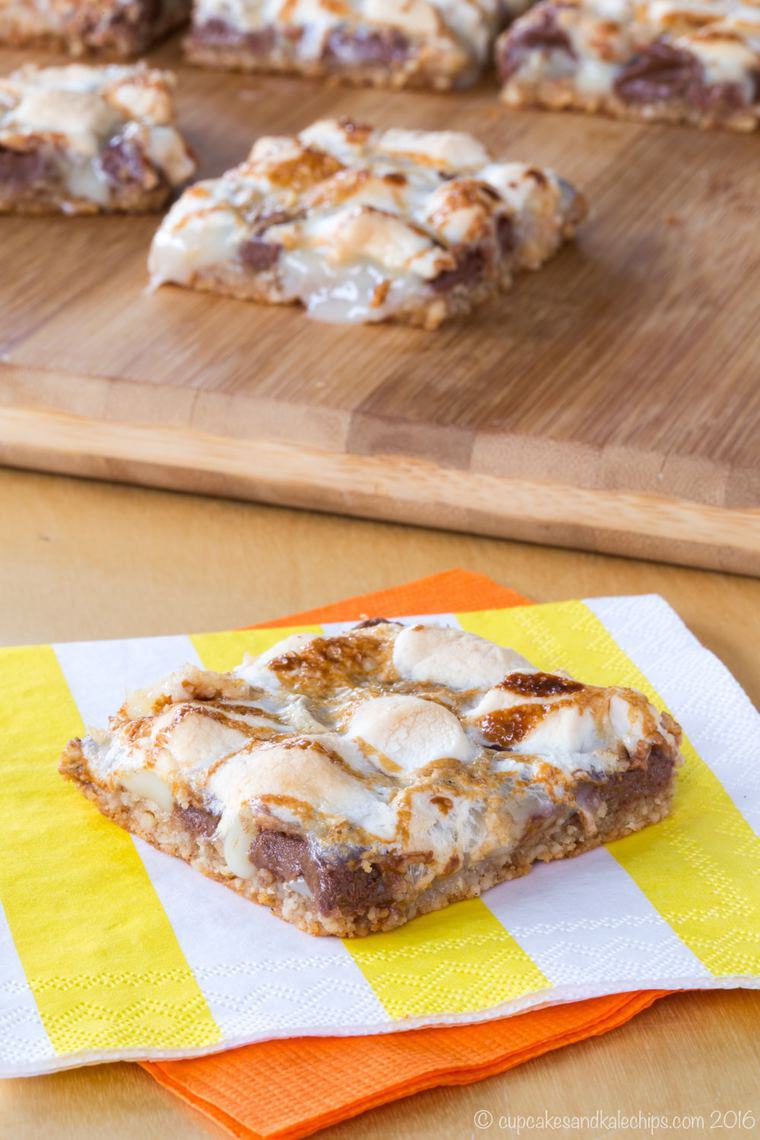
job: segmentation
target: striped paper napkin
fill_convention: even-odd
[[[543,670],[562,668],[588,682],[638,687],[682,722],[686,737],[673,814],[662,823],[576,859],[540,866],[527,876],[385,934],[349,941],[312,938],[108,823],[56,770],[60,747],[87,724],[103,724],[123,699],[125,689],[143,685],[188,661],[226,670],[294,631],[283,627],[203,635],[0,649],[3,826],[0,835],[0,1074],[36,1074],[101,1059],[186,1057],[277,1037],[382,1033],[425,1025],[475,1022],[556,1003],[632,990],[756,986],[760,983],[760,717],[722,664],[699,644],[661,598],[635,596],[430,616],[512,646]],[[344,623],[293,627],[338,632]]]

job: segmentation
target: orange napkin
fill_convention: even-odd
[[[153,1078],[233,1134],[247,1140],[296,1140],[374,1107],[435,1086],[470,1083],[497,1074],[551,1050],[617,1028],[665,993],[661,991],[642,991],[587,1000],[477,1024],[362,1037],[313,1037],[273,1040],[194,1060],[141,1063]],[[361,596],[264,624],[270,626],[356,620],[364,616],[395,616],[498,608],[529,603],[528,599],[482,575],[454,569],[395,588]]]

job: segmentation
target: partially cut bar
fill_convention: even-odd
[[[667,713],[658,713],[641,693],[620,687],[602,688],[534,669],[516,652],[455,628],[369,621],[338,637],[296,633],[228,674],[213,673],[190,666],[149,689],[130,695],[105,729],[68,743],[60,769],[115,822],[312,934],[356,936],[389,929],[528,871],[533,863],[575,855],[662,819],[669,809],[679,754],[680,729]]]
[[[166,217],[153,242],[149,263],[152,285],[174,283],[260,302],[302,304],[313,318],[333,322],[399,322],[433,328],[509,286],[516,271],[541,266],[575,230],[586,213],[582,195],[552,171],[518,162],[496,162],[473,136],[461,133],[374,129],[348,120],[323,120],[292,137],[267,137],[258,139],[247,161],[215,180],[198,183],[185,192]]]
[[[16,48],[62,49],[75,56],[88,55],[128,58],[141,54],[159,39],[188,20],[190,13],[191,0],[0,0],[0,46]]]
[[[446,89],[471,85],[491,56],[493,41],[504,19],[498,0],[261,0],[194,0],[192,31],[186,42],[186,52],[191,62],[246,71],[293,72],[308,76],[328,76],[345,82],[395,87],[413,86]]]
[[[174,124],[173,75],[151,69],[143,64],[98,66],[72,65],[50,68],[25,67],[0,80],[0,212],[81,214],[103,212],[143,212],[162,208],[174,190],[188,180],[195,170],[194,157]]]
[[[756,3],[735,3],[731,0],[612,0],[543,0],[516,21],[500,36],[496,51],[504,101],[511,106],[598,111],[622,118],[752,131],[760,124],[760,6]]]

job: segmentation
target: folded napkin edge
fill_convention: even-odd
[[[362,1095],[295,1125],[257,1131],[242,1123],[208,1097],[216,1091],[201,1080],[194,1089],[192,1076],[175,1073],[174,1068],[184,1062],[138,1062],[160,1084],[177,1095],[185,1102],[242,1140],[300,1140],[334,1124],[356,1117],[367,1111],[435,1087],[465,1085],[495,1076],[521,1064],[567,1045],[604,1034],[622,1025],[671,992],[666,990],[647,990],[613,995],[572,1003],[579,1011],[589,1007],[590,1016],[552,1037],[544,1037],[516,1049],[508,1048],[487,1060],[467,1066],[445,1064],[431,1068],[414,1078],[397,1078],[373,1093]],[[435,1033],[437,1029],[419,1029],[410,1032]],[[298,1039],[284,1039],[283,1044],[295,1043]],[[607,1007],[599,1011],[601,1002]]]

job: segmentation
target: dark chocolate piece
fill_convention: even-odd
[[[402,63],[410,55],[410,42],[397,28],[368,29],[340,26],[329,32],[322,56],[332,64],[346,67],[367,66],[388,67]]]
[[[183,808],[176,806],[174,810],[183,826],[196,836],[204,836],[210,838],[217,829],[220,817],[204,809],[191,806]]]
[[[220,18],[215,17],[193,27],[191,38],[195,43],[224,47],[244,47],[250,54],[265,56],[270,54],[274,48],[277,40],[276,32],[273,26],[267,25],[254,31],[245,32],[236,28]]]
[[[624,102],[650,104],[679,99],[703,111],[716,110],[729,114],[747,105],[739,83],[707,83],[704,68],[700,60],[687,50],[675,47],[660,38],[642,50],[629,62],[615,81],[614,91]]]
[[[239,256],[245,267],[257,272],[269,270],[275,265],[280,255],[282,248],[279,244],[268,242],[259,236],[254,236],[242,244],[239,249]]]
[[[276,831],[263,831],[252,842],[250,850],[251,862],[257,867],[271,871],[279,880],[288,881],[303,877],[314,897],[321,913],[326,914],[337,909],[346,912],[362,912],[373,906],[387,906],[392,902],[394,885],[400,879],[393,860],[386,860],[385,864],[372,864],[369,870],[364,869],[360,851],[332,862],[313,852],[304,837]]]
[[[741,110],[747,105],[742,88],[739,83],[726,82],[713,84],[702,84],[700,92],[695,92],[695,102],[704,110],[716,109],[726,114]],[[754,101],[758,101],[759,95],[755,95]]]
[[[545,5],[517,22],[507,36],[502,40],[497,61],[500,78],[504,83],[519,69],[524,61],[531,53],[539,50],[561,52],[574,59],[575,52],[568,34],[558,21],[556,8],[550,5]]]
[[[694,90],[702,87],[702,68],[698,59],[689,52],[676,48],[662,40],[656,40],[641,51],[627,64],[615,81],[614,90],[619,97],[628,103],[655,103],[677,98],[693,101]]]
[[[486,261],[484,252],[480,249],[475,248],[467,250],[458,257],[456,266],[452,269],[443,271],[430,281],[431,288],[437,292],[445,292],[459,285],[471,286],[483,277],[485,271]]]
[[[580,806],[596,812],[601,803],[607,804],[607,816],[613,816],[627,805],[645,796],[650,797],[665,792],[672,778],[675,765],[675,757],[660,747],[653,747],[649,753],[645,763],[632,766],[624,772],[618,772],[610,776],[580,776],[575,792],[575,800]]]
[[[135,185],[145,188],[151,188],[164,181],[163,176],[150,161],[142,148],[136,140],[116,136],[101,152],[100,163],[102,169],[114,185]]]
[[[515,250],[517,242],[513,219],[508,215],[504,214],[499,216],[496,222],[497,241],[500,249],[503,255],[510,254]]]
[[[0,145],[0,185],[10,189],[15,192],[47,180],[50,174],[49,162],[38,148],[32,148],[21,150],[13,149]]]

